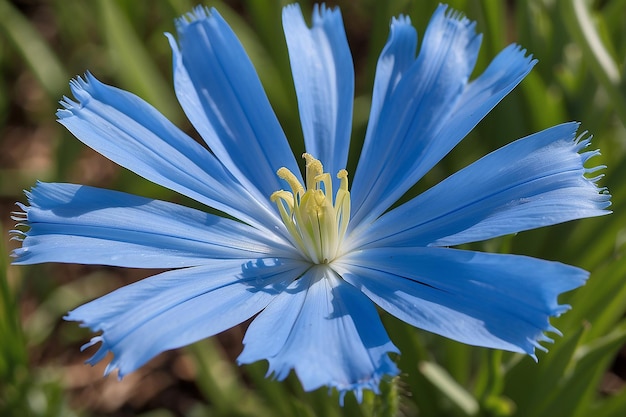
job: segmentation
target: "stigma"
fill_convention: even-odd
[[[283,222],[296,245],[307,259],[316,264],[328,264],[341,254],[341,244],[345,236],[350,217],[350,194],[348,190],[348,173],[344,168],[337,173],[337,177],[340,181],[339,187],[333,199],[333,188],[331,175],[323,171],[322,163],[306,152],[303,156],[306,162],[305,185],[303,186],[297,178],[289,169],[282,167],[277,172],[278,177],[286,181],[292,191],[279,190],[273,193],[270,198],[277,206]]]

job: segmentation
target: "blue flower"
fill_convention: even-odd
[[[577,133],[577,123],[564,123],[514,142],[486,156],[393,210],[389,208],[441,159],[529,72],[535,63],[518,45],[505,48],[478,77],[469,82],[481,41],[474,23],[440,5],[431,19],[416,57],[417,35],[407,16],[392,20],[389,38],[378,59],[369,123],[355,176],[345,171],[350,142],[354,80],[353,66],[339,10],[316,6],[311,29],[306,25],[298,5],[285,7],[283,20],[306,147],[304,177],[250,62],[236,36],[217,11],[198,8],[177,21],[178,40],[170,36],[177,98],[211,152],[189,137],[138,97],[100,82],[89,74],[70,83],[75,100],[64,98],[58,120],[83,143],[136,174],[229,215],[220,216],[166,202],[75,184],[39,183],[27,194],[29,203],[14,217],[28,231],[14,231],[23,244],[13,252],[16,264],[63,262],[171,270],[122,288],[71,311],[66,317],[100,333],[83,347],[101,344],[89,363],[94,364],[111,352],[114,356],[106,371],[118,370],[120,377],[135,370],[159,353],[214,335],[253,317],[238,363],[268,360],[268,373],[281,380],[294,370],[306,391],[326,386],[361,397],[364,389],[377,391],[381,376],[399,374],[389,354],[398,352],[381,323],[376,306],[414,326],[469,344],[533,355],[548,332],[558,332],[548,321],[569,308],[557,302],[558,295],[583,285],[589,273],[575,267],[522,256],[484,253],[450,247],[580,218],[606,214],[610,196],[587,175],[597,169],[583,166],[597,151],[584,151],[590,140]]]

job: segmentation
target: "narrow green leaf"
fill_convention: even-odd
[[[545,402],[546,406],[534,415],[538,416],[552,417],[556,415],[583,417],[590,415],[590,406],[596,394],[598,384],[617,351],[626,343],[626,319],[610,333],[603,337],[595,340],[587,345],[579,347],[575,355],[575,360],[566,378],[558,386],[552,387],[548,394],[548,398]]]
[[[506,3],[499,1],[492,1],[490,2],[482,2],[481,4],[484,15],[484,19],[487,29],[487,30],[490,54],[494,55],[504,48],[508,44],[508,40],[506,38],[506,29],[507,20],[505,14],[505,9]]]
[[[267,413],[264,403],[256,393],[245,386],[242,380],[236,365],[229,360],[214,339],[209,338],[191,345],[186,349],[191,353],[197,368],[196,380],[203,394],[210,402],[212,406],[212,411],[215,415],[234,416],[251,414],[252,411],[259,414]]]
[[[253,383],[253,388],[257,390],[262,398],[267,402],[269,407],[272,409],[276,416],[290,417],[294,415],[298,415],[305,409],[304,405],[297,407],[297,403],[293,401],[285,401],[291,394],[287,389],[286,385],[279,381],[269,379],[266,375],[267,364],[263,362],[257,362],[252,364],[242,367]]]
[[[546,406],[546,402],[551,400],[547,394],[553,391],[561,383],[568,368],[573,360],[574,355],[581,339],[587,328],[580,325],[575,333],[570,333],[556,343],[547,354],[539,354],[539,363],[534,363],[529,359],[516,362],[506,374],[506,386],[503,393],[516,403],[518,415],[525,416],[536,416],[539,409]],[[528,381],[534,381],[530,385]]]
[[[154,61],[150,56],[148,51],[133,29],[131,24],[115,1],[101,0],[98,3],[102,23],[101,27],[104,36],[107,40],[111,55],[117,65],[117,73],[125,86],[134,93],[140,96],[153,105],[167,117],[175,122],[181,119],[182,114],[174,95],[172,87],[159,72]]]
[[[23,57],[34,74],[48,94],[56,99],[65,88],[68,78],[66,71],[54,52],[51,49],[39,33],[25,17],[9,2],[5,0],[0,0],[0,33],[4,33],[5,37],[10,40],[16,49]]]
[[[484,384],[478,396],[482,399],[492,398],[498,396],[502,393],[504,383],[503,379],[504,375],[502,363],[503,351],[497,350],[485,349],[483,352],[483,359],[482,361],[484,364],[478,372],[483,375]]]
[[[466,416],[472,416],[477,415],[480,409],[480,405],[473,395],[452,378],[446,370],[433,362],[425,361],[419,363],[419,371],[439,390]]]
[[[587,340],[600,336],[611,330],[617,321],[623,314],[626,301],[626,288],[623,284],[623,278],[626,273],[626,258],[620,258],[615,261],[593,271],[586,285],[575,292],[568,302],[574,308],[562,317],[560,322],[564,323],[563,328],[571,327],[576,323],[586,322],[590,324],[590,334]]]
[[[583,0],[560,0],[559,4],[564,15],[567,29],[571,36],[582,49],[585,57],[589,62],[591,70],[610,98],[622,122],[626,127],[626,99],[624,95],[626,84],[622,78],[618,66],[608,52],[600,37],[591,17],[591,14]]]
[[[20,326],[18,308],[15,298],[15,294],[8,281],[6,254],[4,243],[4,238],[0,242],[0,342],[0,378],[0,415],[6,415],[15,406],[25,401],[24,393],[20,392],[19,387],[28,374],[27,370],[28,362],[25,340]],[[0,234],[4,234],[2,228],[0,228]]]
[[[512,399],[516,403],[518,415],[523,416],[537,416],[537,410],[547,399],[547,393],[551,392],[560,382],[564,377],[566,370],[569,366],[580,341],[587,328],[580,325],[575,333],[570,331],[562,340],[558,340],[548,353],[539,355],[539,362],[535,363],[529,358],[525,357],[520,360],[516,356],[507,368],[505,384],[503,394]],[[528,381],[534,381],[530,385]]]

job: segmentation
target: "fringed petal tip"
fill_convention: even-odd
[[[9,240],[13,240],[19,242],[23,242],[28,237],[31,226],[29,219],[29,212],[31,211],[31,207],[39,207],[36,198],[36,192],[37,188],[42,182],[38,180],[35,185],[29,190],[23,190],[25,196],[28,204],[17,202],[14,204],[20,209],[11,212],[11,220],[16,221],[14,228],[15,229],[9,230]],[[14,259],[12,263],[14,265],[25,265],[31,253],[28,248],[20,247],[12,250],[9,256]]]
[[[601,164],[588,167],[584,166],[591,158],[602,155],[599,149],[585,151],[583,150],[591,145],[593,135],[590,135],[588,131],[584,131],[573,139],[575,151],[580,155],[582,168],[583,168],[584,178],[595,187],[598,193],[597,202],[598,208],[604,210],[604,214],[610,214],[611,210],[605,210],[612,204],[610,200],[612,196],[607,187],[601,187],[597,184],[605,175],[601,174],[593,176],[588,176],[588,174],[593,174],[599,171],[606,169],[606,165]],[[577,127],[581,124],[577,122]]]
[[[397,30],[398,27],[411,26],[412,31],[414,29],[411,22],[410,16],[401,14],[397,16],[392,17],[390,25],[390,31],[392,35],[393,34],[393,30]]]
[[[313,21],[313,25],[323,24],[321,23],[326,19],[333,19],[340,21],[337,23],[343,24],[341,13],[339,6],[329,7],[324,3],[321,4],[315,4],[313,10],[312,19]]]
[[[343,408],[346,394],[352,392],[357,402],[362,404],[364,391],[371,391],[376,395],[380,395],[380,382],[385,378],[391,378],[396,376],[400,373],[396,369],[396,372],[392,374],[391,373],[377,374],[367,381],[363,381],[347,386],[329,386],[329,395],[333,388],[336,389],[339,395],[339,403]]]
[[[191,11],[183,15],[175,20],[175,24],[176,28],[179,33],[183,32],[186,27],[191,24],[195,22],[206,20],[215,17],[222,17],[216,9],[212,7],[210,8],[206,6],[198,5]]]
[[[377,395],[380,395],[380,382],[385,378],[393,378],[401,373],[394,362],[389,359],[382,363],[381,367],[373,374],[366,378],[350,384],[340,383],[333,381],[329,381],[326,385],[329,391],[329,396],[333,389],[337,390],[339,397],[339,403],[343,407],[346,394],[352,392],[358,403],[362,403],[364,391],[370,391]],[[286,379],[292,369],[272,367],[272,362],[268,360],[269,365],[265,377],[274,379],[280,381]],[[308,387],[303,384],[305,391],[311,391],[320,388],[320,386]],[[237,360],[240,366],[249,362]],[[390,352],[399,354],[399,350],[395,349]]]
[[[389,36],[384,49],[381,53],[379,60],[386,60],[393,62],[400,57],[395,53],[390,53],[390,48],[393,50],[392,46],[403,45],[410,51],[405,58],[411,60],[404,65],[409,66],[414,59],[414,55],[417,42],[417,33],[411,22],[409,15],[401,15],[391,18]],[[400,79],[395,79],[393,83],[397,83]]]
[[[75,311],[77,310],[71,310],[62,318],[66,321],[71,321],[78,322],[80,327],[89,329],[94,332],[101,332],[101,334],[95,335],[86,343],[80,347],[80,351],[83,352],[95,345],[100,344],[94,354],[86,360],[84,363],[94,366],[104,360],[110,352],[113,354],[113,358],[107,365],[103,373],[103,376],[107,376],[116,370],[118,371],[118,379],[121,380],[126,373],[132,372],[132,370],[125,372],[120,368],[119,363],[118,355],[114,352],[109,344],[101,327],[99,324],[89,323],[83,319],[76,316]]]
[[[475,30],[476,22],[471,20],[467,18],[463,12],[452,8],[444,4],[440,4],[434,13],[431,21],[440,15],[442,15],[448,21],[452,23],[454,22],[466,27],[470,30]]]
[[[440,4],[433,14],[427,27],[424,37],[426,41],[429,37],[428,35],[429,31],[454,34],[455,32],[462,33],[468,45],[469,45],[476,41],[480,44],[482,38],[482,34],[476,32],[476,22],[467,18],[463,12],[454,9],[444,4]]]
[[[551,333],[558,337],[562,337],[563,335],[561,331],[549,323],[549,318],[548,320],[547,326],[533,338],[528,337],[526,346],[524,348],[524,352],[536,362],[540,361],[539,360],[536,354],[536,350],[548,353],[549,349],[541,343],[554,344],[555,340],[546,333]],[[559,305],[557,309],[556,308],[550,317],[558,317],[563,313],[572,308],[568,305]]]
[[[574,138],[573,142],[575,152],[579,153],[581,157],[581,161],[583,165],[590,159],[601,154],[599,149],[592,150],[583,152],[583,150],[590,146],[593,136],[588,131],[584,131]],[[605,168],[607,167],[602,165],[589,168],[585,168],[587,173],[594,172]],[[578,121],[575,125],[579,126]]]
[[[23,242],[27,237],[31,228],[31,225],[29,221],[29,212],[31,211],[31,207],[38,207],[36,199],[36,189],[42,182],[38,180],[35,186],[30,189],[32,190],[23,190],[29,204],[18,202],[15,203],[19,210],[11,212],[11,219],[16,222],[13,229],[8,232],[11,241]],[[18,265],[23,264],[30,252],[29,252],[28,248],[20,247],[11,251],[10,255],[14,260],[11,264]]]
[[[339,402],[340,406],[344,406],[344,401],[345,397],[349,392],[353,393],[357,402],[362,404],[363,398],[363,393],[367,390],[372,392],[378,396],[380,393],[380,384],[383,378],[392,378],[399,375],[399,370],[394,363],[389,361],[392,366],[385,370],[378,370],[378,372],[370,377],[370,379],[347,385],[329,385],[329,392],[334,388],[339,392]]]
[[[90,341],[81,346],[80,351],[82,352],[95,345],[101,343],[97,350],[90,358],[85,361],[85,363],[94,366],[103,360],[111,351],[102,334],[91,338]],[[110,363],[107,364],[103,373],[103,376],[107,376],[117,370],[118,372],[118,380],[122,380],[125,373],[123,373],[114,355]]]
[[[516,66],[518,74],[519,74],[518,79],[522,80],[539,61],[532,54],[527,51],[527,49],[518,44],[513,43],[504,48],[498,55],[497,57],[506,61],[517,61]]]
[[[23,264],[26,259],[29,252],[27,248],[19,247],[12,250],[9,255],[13,259],[12,264],[17,265]],[[17,229],[9,230],[9,241],[16,241],[22,243],[27,237],[27,232],[22,230]],[[28,224],[17,224],[16,227],[24,226],[28,227]]]
[[[553,344],[555,340],[547,335],[548,333],[553,334],[558,337],[562,337],[563,333],[549,322],[551,318],[557,318],[572,308],[569,304],[558,304],[555,297],[553,305],[548,313],[549,315],[546,319],[545,327],[533,338],[527,338],[528,344],[526,347],[526,353],[536,362],[538,362],[538,358],[536,354],[536,350],[544,352],[548,352],[548,348],[542,345],[541,343]],[[564,288],[561,293],[578,288],[583,285],[584,285],[589,275],[586,271],[581,270],[577,280],[572,280],[571,284],[569,288]]]
[[[89,341],[80,347],[80,351],[82,352],[99,343],[100,345],[94,354],[84,362],[90,365],[94,366],[105,358],[110,351],[111,351],[105,338],[103,333],[92,337]],[[98,326],[86,322],[82,319],[75,316],[75,309],[66,314],[63,318],[66,321],[71,321],[78,322],[80,328],[88,328],[95,332],[103,331]],[[113,361],[107,365],[104,372],[104,376],[109,375],[116,367],[112,365],[114,361]],[[122,376],[120,371],[119,378],[121,379]]]
[[[18,206],[20,210],[11,212],[11,219],[16,222],[13,229],[8,232],[10,241],[23,242],[26,238],[31,227],[28,220],[29,206],[19,202],[14,203]],[[10,252],[9,256],[15,260],[11,263],[14,265],[20,264],[23,260],[28,251],[25,248],[19,247]],[[29,201],[31,201],[30,192],[24,191]]]
[[[22,203],[16,202],[15,204],[19,207],[20,211],[13,211],[9,214],[11,214],[11,219],[16,222],[16,227],[28,226],[28,215],[29,207]],[[24,192],[27,193],[29,192]]]
[[[39,180],[37,180],[34,186],[32,186],[30,190],[23,190],[23,192],[26,197],[27,201],[29,205],[33,205],[33,193],[43,182]],[[14,203],[19,207],[20,207],[21,210],[25,211],[29,208],[25,204],[18,202]]]
[[[77,76],[70,81],[69,85],[74,99],[64,96],[59,102],[62,108],[57,109],[56,115],[57,117],[57,121],[62,121],[62,119],[75,115],[77,110],[79,110],[87,104],[91,97],[95,88],[102,84],[91,72],[87,71],[83,76]]]
[[[333,7],[329,7],[325,4],[316,4],[313,6],[312,19],[312,26],[315,27],[322,26],[326,24],[330,26],[338,25],[343,26],[343,21],[340,9],[337,6]],[[287,19],[302,18],[303,14],[300,5],[297,3],[293,3],[285,6],[282,11],[283,19]]]
[[[78,311],[85,306],[80,306],[75,309],[68,312],[62,319],[66,321],[77,322],[79,326],[83,328],[87,328],[94,332],[98,332],[102,331],[102,327],[98,321],[90,321],[84,316],[78,316],[77,311]],[[81,351],[85,348],[91,345],[84,345]],[[96,336],[98,337],[102,340],[101,336]]]
[[[546,319],[545,326],[534,338],[527,338],[528,343],[525,348],[527,354],[536,362],[538,362],[538,358],[536,354],[536,350],[544,352],[548,352],[548,348],[542,345],[541,343],[553,344],[555,340],[547,335],[548,333],[553,334],[558,337],[562,337],[563,333],[549,322],[551,318],[557,318],[572,308],[569,304],[558,304],[556,298],[560,294],[580,287],[584,285],[589,275],[586,271],[579,270],[578,279],[573,279],[570,286],[562,289],[560,293],[555,295],[554,304],[551,308]]]

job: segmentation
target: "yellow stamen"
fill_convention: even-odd
[[[305,192],[303,188],[296,176],[288,169],[282,166],[277,172],[278,177],[284,180],[288,183],[292,190],[293,196],[301,192]]]
[[[348,190],[348,172],[344,169],[340,170],[337,177],[341,182],[333,203],[332,180],[330,174],[324,172],[322,163],[306,152],[303,157],[306,161],[305,189],[293,173],[284,167],[277,170],[277,175],[288,183],[292,191],[279,190],[273,193],[269,199],[277,205],[280,215],[295,243],[306,257],[315,263],[328,263],[333,261],[340,253],[341,244],[346,232],[350,216],[350,194]]]
[[[314,189],[316,185],[316,180],[317,176],[323,174],[323,167],[321,162],[309,154],[305,152],[302,156],[306,161],[305,167],[306,169],[305,180],[307,189]]]
[[[337,174],[337,178],[341,180],[340,185],[340,189],[346,191],[348,191],[348,174],[347,170],[343,169],[341,169]]]

